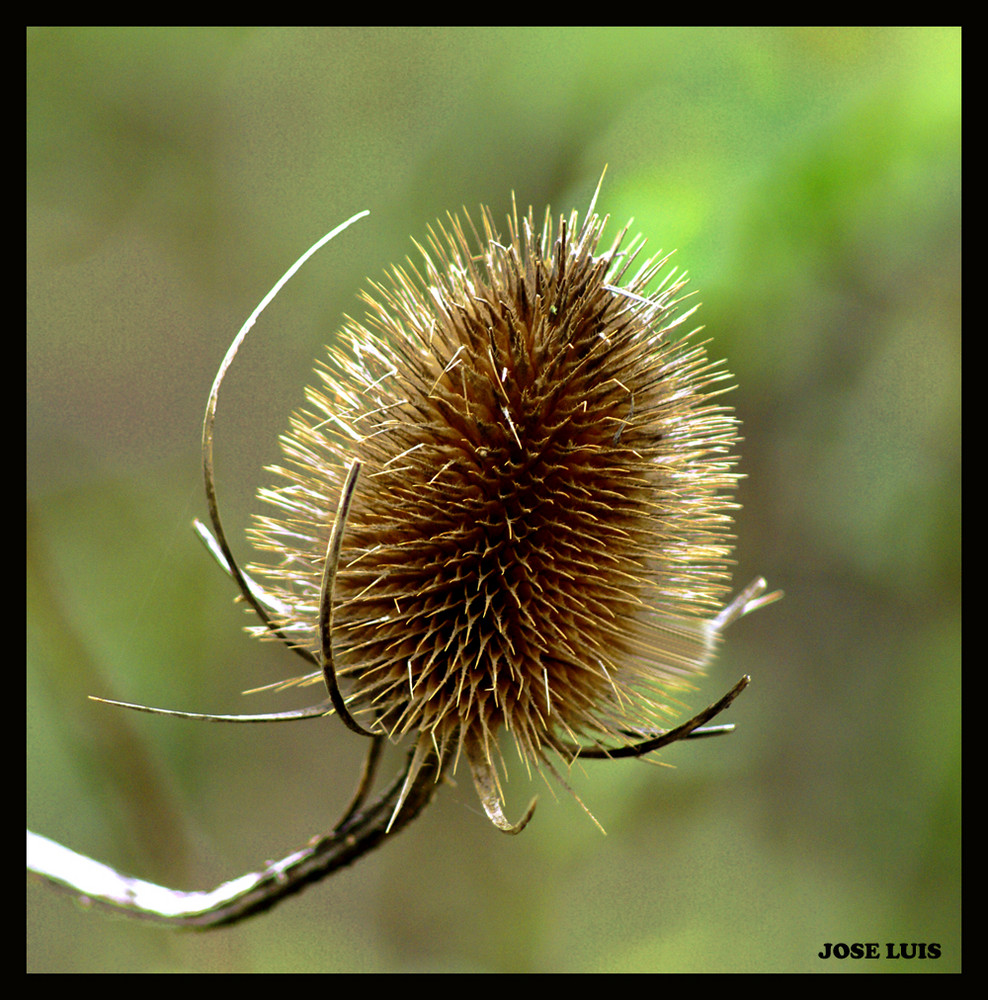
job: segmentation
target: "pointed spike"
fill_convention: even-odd
[[[235,580],[235,576],[219,544],[207,526],[196,517],[192,523],[193,529],[216,562],[225,573]],[[292,610],[287,604],[265,590],[245,572],[241,571],[245,584],[255,598],[269,610],[279,615],[288,616]],[[296,645],[289,646],[298,652],[304,652]]]
[[[552,775],[560,784],[576,801],[593,823],[595,824],[602,834],[606,835],[606,831],[579,796],[572,788],[548,759],[543,758],[543,764]]]
[[[266,723],[296,721],[307,719],[324,717],[332,713],[332,707],[329,703],[278,713],[247,715],[221,715],[186,712],[166,709],[102,698],[95,696],[89,696],[89,700],[103,704],[124,708],[149,714],[200,721],[231,723]]]
[[[400,793],[385,832],[389,832],[394,824],[421,769],[432,749],[431,741],[426,739],[424,733],[416,746]]]
[[[497,781],[491,765],[476,743],[471,742],[467,746],[468,758],[475,787],[482,804],[491,822],[502,831],[511,835],[519,834],[527,825],[533,816],[538,800],[537,796],[533,798],[520,820],[513,824],[505,817]]]
[[[742,617],[758,609],[781,599],[784,595],[782,591],[776,591],[763,596],[763,592],[767,589],[767,584],[764,578],[759,577],[739,593],[737,597],[721,610],[709,623],[711,635],[717,635],[728,626]]]

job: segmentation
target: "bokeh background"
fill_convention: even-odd
[[[85,701],[89,693],[201,711],[272,711],[304,704],[307,692],[240,697],[296,670],[288,653],[245,636],[230,586],[188,529],[204,511],[198,468],[201,413],[216,368],[238,327],[285,268],[321,234],[364,207],[372,214],[311,261],[259,322],[222,392],[216,440],[220,497],[233,543],[246,555],[243,532],[313,363],[367,278],[402,260],[435,217],[486,202],[503,219],[513,190],[522,206],[584,209],[607,163],[600,208],[688,269],[714,355],[726,357],[739,385],[731,400],[744,424],[736,583],[764,574],[787,599],[736,625],[692,707],[710,703],[747,671],[754,681],[731,711],[732,737],[669,748],[659,768],[636,762],[588,762],[571,781],[609,833],[603,837],[572,800],[540,786],[541,806],[522,837],[504,838],[484,819],[466,775],[397,840],[352,869],[243,926],[204,935],[170,932],[92,913],[34,881],[28,884],[28,967],[35,971],[878,971],[956,971],[960,966],[959,380],[959,28],[629,29],[32,28],[27,35],[28,825],[139,876],[188,889],[211,887],[294,849],[335,820],[354,784],[364,744],[331,719],[283,727],[219,727],[126,714]],[[816,954],[830,941],[940,942],[939,961],[820,962]],[[509,812],[519,814],[533,790],[521,767],[511,769]]]

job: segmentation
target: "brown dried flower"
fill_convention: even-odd
[[[729,375],[690,334],[673,333],[694,310],[681,311],[683,281],[670,271],[650,290],[667,259],[648,259],[633,272],[641,241],[624,246],[627,228],[604,251],[598,246],[607,220],[594,214],[593,203],[585,220],[511,215],[505,240],[485,207],[477,230],[468,215],[431,228],[420,266],[410,262],[365,294],[367,317],[347,321],[282,443],[287,462],[275,470],[282,484],[260,492],[280,513],[258,518],[251,536],[268,561],[252,568],[282,610],[271,617],[283,635],[318,657],[322,584],[328,541],[350,462],[363,467],[347,518],[333,601],[333,652],[350,713],[371,731],[417,741],[407,788],[427,757],[453,768],[465,756],[491,820],[514,832],[501,811],[499,733],[507,729],[525,763],[557,774],[549,752],[571,762],[587,740],[595,747],[627,746],[662,728],[674,711],[671,703],[708,661],[728,586],[736,420],[718,400]]]
[[[669,743],[732,728],[704,728],[748,683],[747,676],[713,705],[671,730],[662,728],[677,696],[704,668],[723,629],[739,617],[778,598],[758,578],[726,606],[736,420],[717,400],[728,375],[689,334],[673,333],[693,311],[681,311],[683,281],[672,271],[651,288],[667,260],[652,258],[631,273],[641,242],[623,248],[626,230],[602,253],[598,247],[606,221],[593,213],[596,196],[581,226],[575,212],[557,225],[512,213],[504,241],[484,208],[479,231],[454,217],[431,232],[421,267],[400,268],[365,296],[369,311],[364,323],[349,320],[284,440],[283,484],[260,494],[280,515],[258,518],[251,535],[268,562],[255,568],[263,586],[240,570],[220,520],[213,464],[213,432],[220,386],[246,334],[268,303],[313,253],[366,213],[360,213],[325,236],[289,269],[243,325],[220,366],[207,403],[203,432],[203,469],[211,529],[197,520],[196,531],[263,623],[257,631],[289,643],[317,672],[274,686],[323,681],[330,700],[308,708],[251,717],[207,715],[110,702],[146,712],[221,722],[279,722],[337,714],[348,727],[372,738],[353,801],[332,829],[292,854],[208,892],[185,893],[135,879],[29,831],[27,868],[44,880],[112,911],[180,927],[222,927],[256,914],[367,854],[426,808],[443,773],[465,756],[486,813],[501,830],[518,833],[532,815],[534,801],[515,825],[504,817],[499,736],[506,729],[526,764],[563,779],[551,758],[641,756]],[[373,802],[370,793],[383,742],[409,736],[415,743],[404,770]]]

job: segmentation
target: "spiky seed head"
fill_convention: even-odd
[[[671,271],[654,287],[667,260],[653,258],[634,268],[641,242],[624,245],[627,227],[606,250],[599,247],[606,220],[592,213],[583,220],[512,214],[503,240],[488,209],[481,210],[479,232],[467,214],[431,228],[419,263],[398,268],[364,295],[367,317],[345,324],[282,444],[286,458],[277,487],[260,492],[279,514],[258,519],[251,535],[267,561],[253,569],[288,611],[277,623],[303,647],[318,652],[320,588],[329,535],[348,465],[357,458],[363,467],[347,522],[335,588],[333,648],[349,706],[396,740],[410,734],[420,749],[451,763],[466,754],[488,813],[500,808],[498,735],[507,729],[525,762],[554,770],[548,752],[571,759],[579,742],[614,746],[665,723],[671,698],[701,670],[710,655],[709,617],[727,592],[736,420],[717,399],[728,376],[691,334],[682,335],[684,282]]]

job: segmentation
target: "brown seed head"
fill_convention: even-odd
[[[299,645],[318,652],[320,588],[327,543],[348,464],[357,458],[363,467],[347,522],[335,588],[333,641],[337,667],[351,710],[396,739],[411,733],[420,751],[453,763],[465,753],[486,806],[496,792],[499,731],[507,729],[525,761],[551,768],[548,750],[572,760],[577,744],[623,745],[666,722],[670,692],[687,687],[711,655],[708,618],[727,592],[735,419],[715,398],[728,374],[690,337],[672,333],[688,314],[680,310],[683,282],[671,274],[649,292],[665,260],[650,259],[632,273],[640,242],[621,250],[627,229],[604,252],[597,247],[605,224],[591,209],[581,226],[575,212],[555,228],[548,212],[542,226],[514,211],[504,240],[484,207],[479,230],[455,217],[431,230],[421,264],[399,268],[364,296],[369,311],[362,323],[349,318],[287,436],[281,486],[260,493],[280,514],[258,518],[252,540],[274,559],[254,569],[290,611],[276,620]]]

